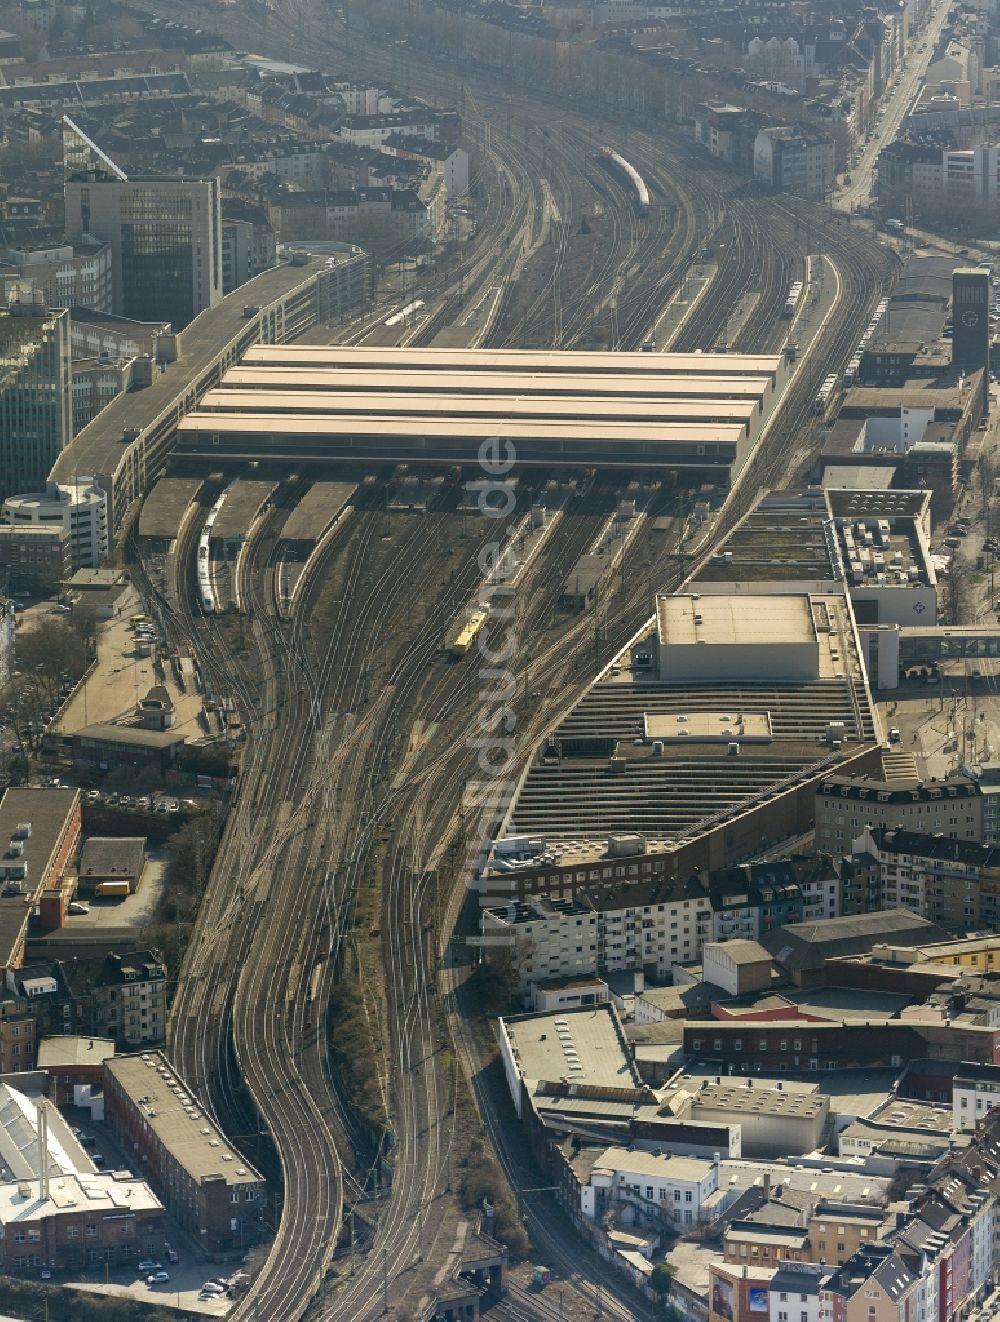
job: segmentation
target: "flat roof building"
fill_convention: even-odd
[[[163,1197],[169,1213],[208,1255],[246,1248],[260,1237],[266,1196],[265,1180],[231,1146],[160,1052],[146,1052],[139,1055],[114,1057],[104,1062],[106,1117],[128,1157],[136,1162]]]

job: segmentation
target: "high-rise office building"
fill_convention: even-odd
[[[43,295],[29,287],[14,290],[7,308],[0,309],[0,498],[44,485],[54,461],[72,437],[71,355],[68,313],[64,310],[46,310]]]
[[[197,314],[222,299],[222,237],[220,185],[218,179],[190,179],[174,176],[128,176],[69,119],[63,118],[65,227],[67,242],[79,242],[86,236],[108,244],[112,255],[113,312],[133,319],[170,321],[175,330],[187,325]]]
[[[990,328],[989,318],[991,285],[989,269],[981,268],[958,268],[953,273],[953,322],[952,361],[955,366],[967,368],[987,368],[989,364]]]

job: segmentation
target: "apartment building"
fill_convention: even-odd
[[[949,929],[965,931],[978,926],[994,926],[1000,916],[1000,848],[983,846],[974,842],[896,829],[866,830],[854,843],[854,851],[877,860],[880,872],[881,908],[905,908]]]
[[[112,254],[108,245],[84,236],[78,243],[7,249],[0,258],[0,278],[28,282],[43,293],[47,307],[61,308],[82,307],[109,314],[112,309]]]
[[[753,166],[754,177],[769,187],[807,197],[823,198],[834,186],[835,150],[832,138],[805,136],[790,128],[761,128],[754,141]]]
[[[826,779],[817,788],[815,807],[815,849],[838,857],[850,852],[852,843],[867,828],[896,828],[928,834],[939,833],[951,839],[981,842],[983,830],[983,812],[982,795],[977,782],[965,776],[959,775],[946,780],[921,782],[907,777],[882,780],[833,776]]]
[[[522,993],[534,980],[643,969],[655,980],[666,981],[673,965],[697,960],[711,932],[711,902],[702,885],[694,878],[687,882],[645,881],[580,891],[574,901],[559,901],[540,898],[482,911],[481,928],[485,946],[492,950],[509,949]]]
[[[712,874],[708,880],[712,910],[712,934],[714,940],[740,939],[757,940],[763,932],[790,922],[808,921],[840,916],[840,882],[830,857],[819,855],[757,864],[744,864]]]

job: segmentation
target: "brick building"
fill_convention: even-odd
[[[106,1118],[127,1156],[149,1179],[182,1229],[209,1255],[240,1252],[260,1238],[267,1190],[262,1176],[231,1149],[227,1139],[215,1127],[160,1052],[151,1052],[106,1060],[104,1068]]]

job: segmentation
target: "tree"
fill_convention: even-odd
[[[34,678],[51,703],[67,680],[74,681],[84,673],[88,661],[86,644],[78,632],[59,619],[45,619],[33,628],[18,634],[16,649],[17,662],[22,673]]]
[[[665,1301],[671,1291],[676,1270],[668,1261],[664,1260],[654,1266],[649,1279],[649,1286],[661,1303]]]

